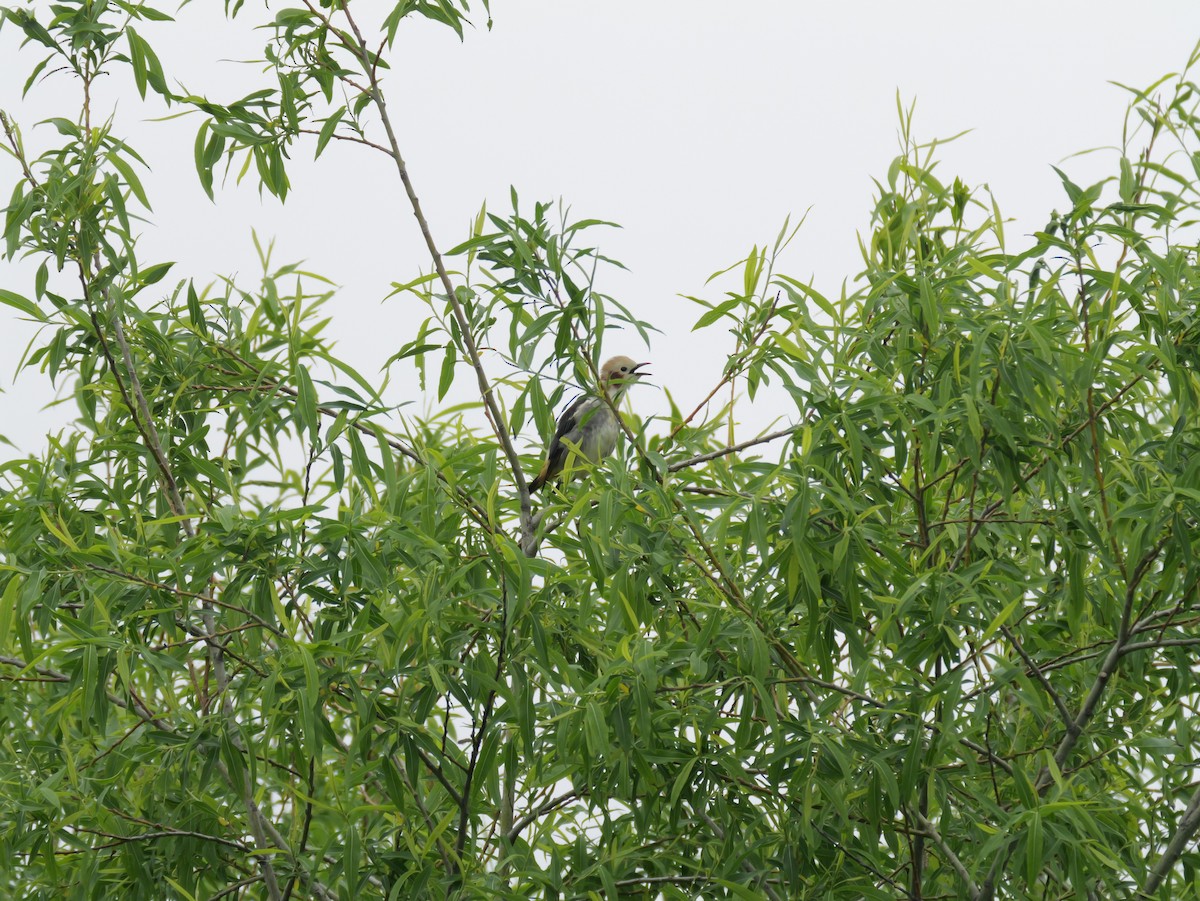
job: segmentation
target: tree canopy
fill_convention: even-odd
[[[22,365],[70,392],[78,416],[38,454],[0,463],[0,883],[13,898],[86,898],[1177,898],[1197,893],[1200,761],[1196,721],[1200,566],[1191,553],[1200,513],[1199,352],[1200,95],[1189,68],[1134,91],[1110,178],[1078,186],[1067,171],[1036,235],[1010,236],[995,198],[937,170],[936,143],[921,144],[901,108],[902,151],[882,177],[861,239],[862,267],[836,295],[781,271],[791,226],[721,274],[694,327],[730,333],[724,376],[660,420],[625,413],[619,453],[585,478],[530,498],[528,484],[557,411],[579,390],[592,390],[612,331],[650,341],[655,328],[603,289],[611,266],[593,238],[607,224],[513,197],[506,213],[484,211],[456,246],[440,247],[424,219],[388,100],[387,60],[405,19],[420,16],[462,33],[487,4],[418,0],[376,6],[319,0],[275,11],[264,54],[274,84],[239,99],[181,94],[148,37],[171,17],[142,3],[116,0],[0,7],[0,27],[22,31],[30,78],[73,78],[79,106],[40,123],[50,149],[27,151],[28,124],[3,115],[6,255],[36,264],[34,283],[0,286],[0,303],[43,326]],[[290,159],[343,140],[390,159],[430,251],[396,290],[418,308],[389,367],[416,366],[438,402],[466,383],[476,400],[423,416],[397,410],[324,336],[328,282],[261,249],[262,277],[251,284],[138,256],[138,227],[151,214],[140,156],[90,98],[102,74],[195,114],[198,187],[219,203],[223,177],[249,178],[284,199]],[[738,406],[764,390],[779,398],[779,427],[746,442],[728,440]]]

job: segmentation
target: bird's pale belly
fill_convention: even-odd
[[[610,454],[616,446],[619,430],[615,415],[606,407],[595,412],[584,425],[580,448],[585,456],[593,463],[598,463]]]

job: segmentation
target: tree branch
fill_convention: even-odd
[[[76,832],[84,834],[94,835],[113,840],[103,844],[55,852],[59,856],[87,853],[111,848],[134,842],[152,841],[164,838],[174,838],[179,837],[199,839],[232,848],[245,853],[251,850],[243,843],[224,838],[190,830],[165,829],[134,835],[124,836],[117,834],[79,827]]]
[[[765,443],[794,434],[801,426],[793,426],[714,451],[705,453],[670,465],[667,470],[670,474],[689,467],[737,452],[753,446]]]
[[[1200,787],[1195,792],[1186,808],[1166,849],[1151,871],[1140,891],[1140,895],[1148,897],[1154,895],[1170,874],[1177,861],[1184,852],[1200,825]]]
[[[926,836],[932,840],[950,865],[955,871],[964,884],[969,900],[976,901],[981,897],[980,890],[973,880],[965,866],[949,847],[934,824],[919,812],[912,812],[915,820]]]
[[[1035,676],[1056,707],[1068,732],[1069,733],[1077,728],[1073,716],[1063,700],[1033,659],[1027,653],[1018,639],[1006,625],[1002,625],[1001,630],[1025,663],[1028,668]]]
[[[346,3],[342,3],[342,10],[355,38],[337,29],[346,46],[356,53],[369,80],[369,93],[381,119],[396,168],[459,329],[461,339],[471,365],[475,372],[479,391],[496,436],[508,460],[519,496],[521,544],[525,545],[532,533],[532,508],[528,486],[520,458],[512,442],[501,410],[497,402],[472,331],[470,321],[451,281],[427,220],[424,215],[399,145],[377,74],[364,38]],[[332,23],[308,0],[304,0],[310,11],[319,16],[333,29]]]
[[[1129,577],[1117,636],[1106,656],[1087,696],[1073,720],[1055,753],[1055,761],[1058,767],[1062,768],[1082,733],[1084,727],[1093,716],[1108,685],[1124,654],[1124,648],[1131,635],[1134,599],[1141,581],[1161,552],[1166,539],[1164,537],[1145,553]],[[1053,777],[1048,767],[1042,770],[1037,783],[1037,788],[1040,793],[1048,788]]]
[[[168,505],[181,524],[189,539],[196,535],[187,513],[174,474],[149,410],[118,312],[113,309],[106,290],[93,284],[85,259],[76,258],[85,302],[91,310],[91,319],[105,356],[129,413],[155,463]],[[232,744],[242,753],[246,753],[236,722],[236,714],[228,694],[229,677],[225,665],[223,644],[214,637],[218,631],[212,604],[202,600],[199,611],[205,632],[204,639],[209,661],[216,679],[223,714]],[[268,824],[254,799],[248,770],[242,772],[241,786],[242,800],[259,850],[265,852],[273,846],[267,837]],[[281,901],[282,897],[269,853],[262,853],[256,858],[271,901]],[[100,295],[105,313],[111,317],[111,327],[120,352],[122,365],[120,370],[109,346],[92,299],[94,293]]]
[[[515,822],[505,835],[505,839],[510,842],[514,841],[523,831],[540,817],[581,797],[581,793],[576,790],[571,790],[547,801],[528,813],[519,820]]]

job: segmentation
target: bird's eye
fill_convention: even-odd
[[[626,372],[628,369],[628,367],[626,366],[622,366],[621,368],[621,372]]]

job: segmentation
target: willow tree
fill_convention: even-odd
[[[171,18],[138,2],[68,0],[3,9],[6,35],[21,34],[32,81],[48,72],[79,89],[73,110],[46,110],[42,153],[25,149],[30,124],[4,117],[7,257],[27,260],[34,280],[0,290],[11,312],[43,325],[24,367],[73,396],[78,416],[37,455],[6,460],[0,492],[0,881],[13,898],[329,898],[508,897],[974,898],[1177,897],[1196,891],[1200,810],[1195,670],[1200,570],[1191,549],[1200,513],[1197,407],[1197,94],[1186,70],[1134,94],[1111,178],[1080,187],[1065,172],[1044,231],[1013,241],[991,196],[935,174],[934,146],[917,144],[902,112],[902,152],[883,177],[862,238],[863,270],[835,295],[783,274],[776,258],[789,234],[746,255],[695,324],[730,332],[723,377],[650,422],[626,412],[620,454],[592,473],[530,501],[527,478],[572,384],[590,391],[609,331],[652,332],[602,286],[609,265],[588,238],[599,223],[566,221],[543,203],[481,216],[458,246],[441,248],[422,214],[388,99],[387,58],[415,16],[464,32],[468,4],[426,0],[373,8],[327,0],[275,12],[265,55],[273,86],[238,99],[180,94],[150,40]],[[401,414],[322,337],[325,282],[263,255],[263,278],[250,286],[138,256],[137,223],[151,215],[138,155],[91,94],[102,75],[198,115],[197,186],[220,203],[221,173],[240,171],[283,199],[289,159],[342,139],[389,158],[429,248],[399,290],[427,311],[389,366],[418,366],[438,399],[463,379],[478,402],[426,418]],[[740,393],[773,397],[785,428],[733,446],[724,437]]]

